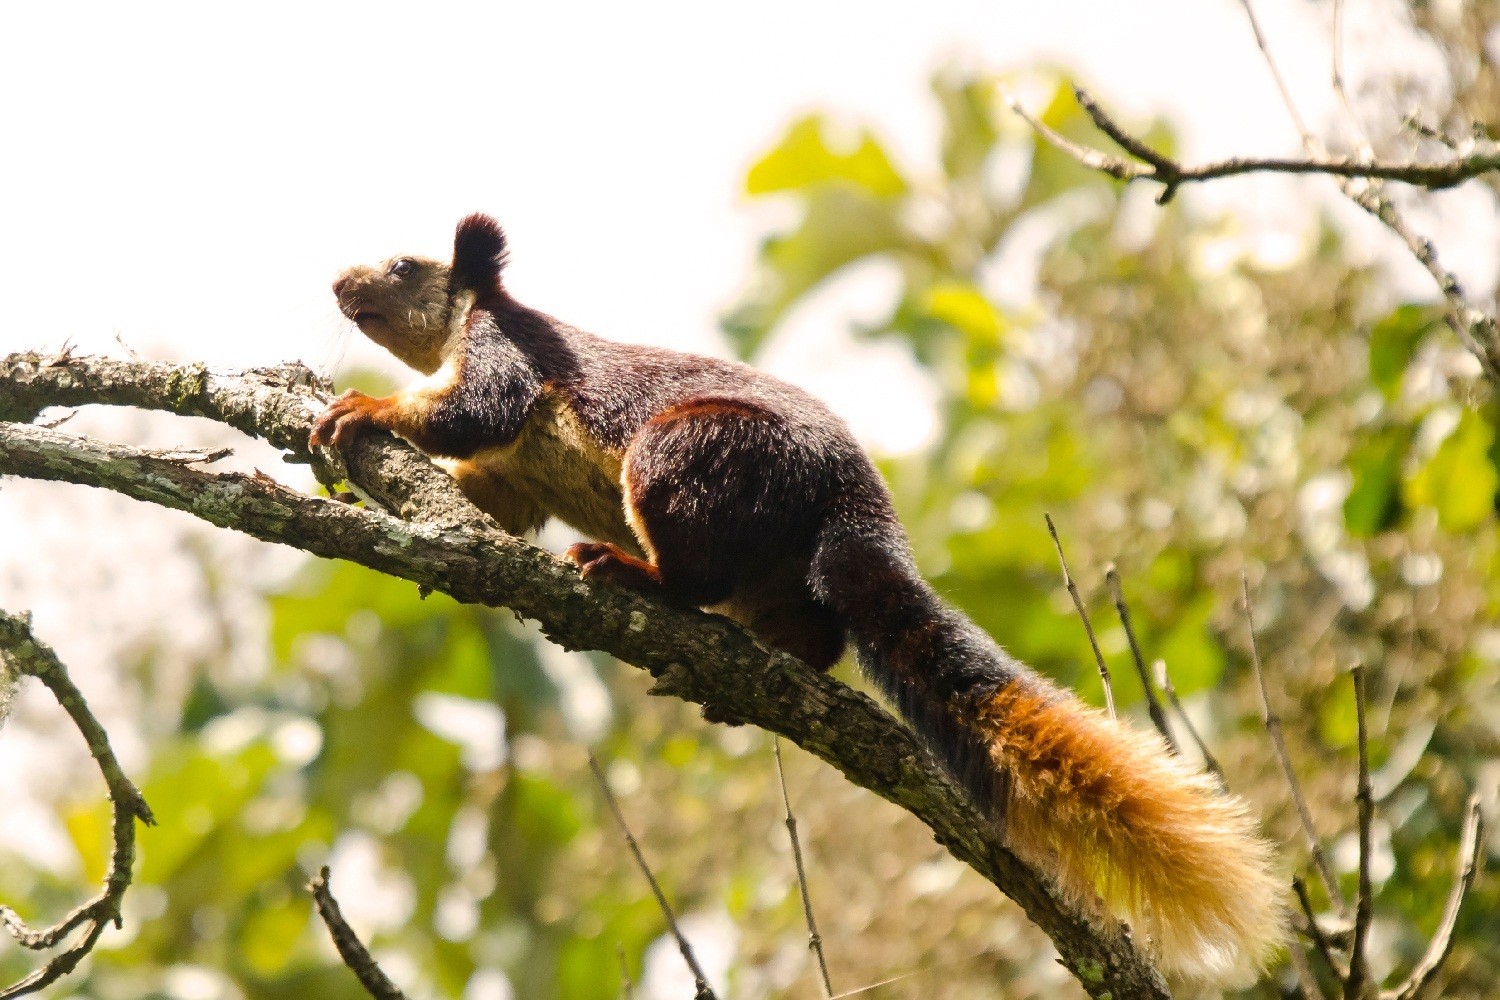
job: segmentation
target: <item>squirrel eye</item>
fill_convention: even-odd
[[[388,274],[394,277],[399,278],[404,277],[414,271],[416,266],[414,261],[406,258],[401,258],[392,262],[388,268]]]

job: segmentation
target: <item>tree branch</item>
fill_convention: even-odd
[[[599,649],[649,671],[657,680],[652,690],[700,704],[725,721],[750,723],[786,737],[922,820],[947,849],[1016,901],[1055,943],[1064,962],[1092,996],[1167,998],[1165,983],[1123,924],[1062,901],[1049,877],[1032,870],[1007,850],[1001,833],[939,768],[906,727],[868,697],[786,655],[764,650],[743,630],[723,618],[661,606],[634,593],[581,580],[571,565],[501,530],[469,504],[449,478],[413,449],[385,435],[365,435],[341,455],[350,486],[394,515],[300,494],[266,477],[207,472],[157,454],[22,424],[0,424],[0,473],[96,486],[190,513],[215,524],[330,558],[345,558],[471,603],[505,607],[537,620],[551,640],[568,649]],[[307,450],[306,434],[327,400],[301,365],[227,375],[189,366],[23,354],[0,359],[0,415],[29,419],[49,405],[127,404],[217,419],[292,451],[292,460],[317,461]],[[338,473],[330,464],[321,468],[326,482]]]
[[[133,875],[135,820],[152,826],[156,821],[137,788],[124,773],[114,755],[105,732],[51,647],[37,640],[31,632],[29,617],[0,611],[0,660],[18,675],[35,677],[50,691],[80,731],[106,782],[113,809],[113,848],[102,891],[51,926],[34,931],[8,906],[0,905],[0,924],[24,947],[34,950],[49,950],[81,926],[84,932],[66,949],[52,958],[46,965],[11,986],[0,989],[0,1000],[36,992],[70,972],[93,948],[108,923],[119,923],[121,902]]]
[[[376,1000],[407,1000],[407,996],[390,980],[344,918],[340,908],[330,890],[330,868],[325,865],[309,884],[307,888],[343,962],[354,974],[367,993]]]
[[[1483,848],[1483,825],[1478,792],[1467,800],[1464,822],[1455,861],[1454,879],[1439,926],[1422,957],[1402,984],[1382,995],[1383,1000],[1415,1000],[1424,994],[1441,969],[1451,951],[1459,912],[1478,872],[1480,855]]]
[[[1251,173],[1318,174],[1333,176],[1346,197],[1391,229],[1432,277],[1446,303],[1445,320],[1465,347],[1476,357],[1490,381],[1500,384],[1500,322],[1469,302],[1455,274],[1440,263],[1431,241],[1412,230],[1383,191],[1383,181],[1396,181],[1430,190],[1445,189],[1500,169],[1500,145],[1476,140],[1445,161],[1382,161],[1371,156],[1333,157],[1302,123],[1269,54],[1249,2],[1241,0],[1251,19],[1256,36],[1303,140],[1308,155],[1300,158],[1234,157],[1195,166],[1185,166],[1123,129],[1085,90],[1075,87],[1075,97],[1096,126],[1135,159],[1108,153],[1066,138],[1027,112],[1013,96],[1004,95],[1008,105],[1044,139],[1085,166],[1121,180],[1149,180],[1163,185],[1157,203],[1168,204],[1183,184]]]
[[[1170,202],[1182,184],[1253,173],[1320,174],[1344,178],[1362,178],[1397,181],[1430,190],[1446,189],[1500,168],[1500,148],[1479,147],[1443,161],[1395,161],[1311,154],[1301,157],[1230,157],[1196,165],[1183,165],[1121,128],[1083,88],[1074,87],[1075,98],[1096,126],[1135,158],[1119,156],[1069,140],[1036,119],[1013,97],[1006,95],[1008,105],[1050,143],[1087,166],[1122,180],[1151,180],[1164,186],[1158,203]]]

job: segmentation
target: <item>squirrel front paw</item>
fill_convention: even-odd
[[[325,446],[343,447],[352,441],[357,434],[366,427],[379,426],[382,413],[390,406],[390,398],[376,398],[350,388],[336,398],[314,424],[309,436],[309,444],[314,447]]]

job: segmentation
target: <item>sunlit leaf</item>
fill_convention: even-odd
[[[831,274],[850,263],[877,252],[901,249],[908,242],[895,206],[850,186],[823,187],[809,194],[805,216],[795,231],[768,239],[762,249],[760,274],[753,292],[723,320],[724,327],[741,356],[752,356],[789,308]]]
[[[942,159],[944,171],[950,179],[979,175],[999,135],[995,115],[996,88],[994,82],[986,77],[956,72],[950,69],[940,72],[934,77],[932,85],[943,116]]]
[[[1439,523],[1444,530],[1457,533],[1471,531],[1494,517],[1496,492],[1500,480],[1489,454],[1495,439],[1494,429],[1479,412],[1465,409],[1456,428],[1443,442],[1433,456],[1406,484],[1406,496],[1412,504],[1434,507],[1437,511]]]
[[[835,182],[847,183],[876,198],[890,198],[904,194],[908,186],[881,145],[868,129],[859,129],[848,142],[830,141],[834,129],[823,115],[809,115],[794,122],[780,142],[750,168],[746,180],[746,192],[752,196],[787,191],[802,191]]]

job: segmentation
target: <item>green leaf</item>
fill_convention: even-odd
[[[993,347],[998,345],[1002,329],[1001,316],[993,304],[972,283],[961,281],[942,281],[928,288],[921,297],[921,308],[929,315],[963,333],[974,346]]]
[[[1434,305],[1403,304],[1375,324],[1369,333],[1369,365],[1371,379],[1387,398],[1393,399],[1399,392],[1402,379],[1413,354],[1425,335],[1440,319],[1441,311]]]
[[[1356,447],[1349,457],[1349,469],[1353,478],[1353,485],[1343,507],[1345,525],[1350,534],[1359,537],[1371,537],[1397,526],[1404,509],[1400,490],[1402,470],[1412,441],[1413,428],[1407,425],[1398,425],[1382,429]]]
[[[1440,525],[1445,531],[1460,533],[1470,531],[1488,522],[1494,515],[1495,495],[1500,478],[1488,455],[1495,438],[1494,429],[1479,412],[1465,409],[1456,428],[1440,446],[1434,455],[1406,484],[1405,494],[1409,502],[1436,508]]]
[[[995,86],[990,78],[958,73],[950,69],[937,73],[931,86],[938,100],[943,117],[942,162],[946,175],[952,179],[978,175],[999,136],[994,108]]]
[[[872,254],[902,248],[909,240],[898,220],[897,206],[849,185],[819,188],[808,196],[806,214],[796,231],[767,239],[762,249],[758,287],[723,320],[726,332],[741,356],[752,357],[790,307],[831,274],[850,263]]]
[[[829,140],[829,124],[824,116],[815,114],[796,120],[779,144],[751,167],[746,179],[746,192],[752,196],[787,191],[803,191],[832,183],[845,183],[878,198],[892,198],[906,193],[908,185],[871,131],[862,127],[858,132],[856,141],[846,150],[835,149]]]

